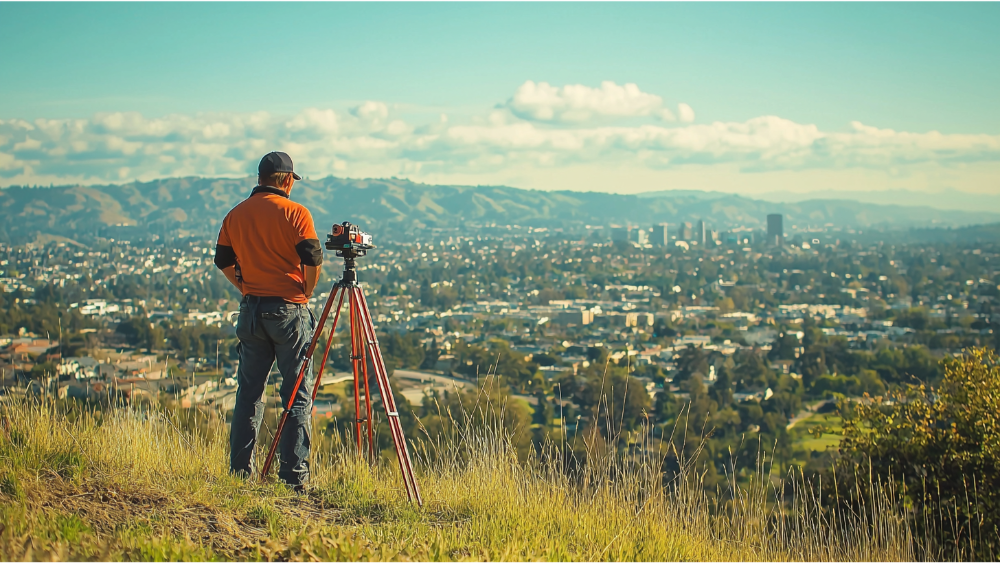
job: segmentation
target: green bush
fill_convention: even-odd
[[[1000,535],[1000,368],[995,351],[980,348],[970,350],[961,359],[945,361],[943,381],[937,386],[911,385],[898,392],[871,402],[860,401],[844,412],[844,436],[840,447],[842,456],[837,471],[845,498],[865,494],[868,470],[885,481],[897,482],[907,503],[914,507],[918,527],[932,527],[947,541],[961,548],[963,543],[973,546],[966,556],[990,557],[997,552]],[[856,472],[865,472],[865,477],[851,478]]]

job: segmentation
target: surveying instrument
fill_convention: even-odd
[[[362,423],[366,423],[369,460],[375,461],[375,449],[371,395],[369,391],[368,360],[369,355],[375,372],[375,378],[386,415],[408,499],[422,506],[422,501],[414,475],[405,437],[400,424],[398,411],[392,393],[383,357],[376,336],[367,302],[357,279],[355,260],[374,248],[371,235],[360,230],[357,226],[345,221],[334,225],[325,245],[328,250],[335,250],[337,256],[344,258],[344,270],[342,279],[334,284],[301,362],[294,388],[280,420],[261,473],[262,478],[269,473],[280,437],[305,374],[313,359],[313,354],[335,301],[336,308],[328,339],[312,392],[314,401],[320,385],[323,370],[327,361],[345,297],[348,301],[349,328],[351,339],[351,360],[353,372],[355,412],[355,436],[359,455],[365,455],[362,446]],[[361,381],[364,389],[365,411],[363,418],[360,403]]]

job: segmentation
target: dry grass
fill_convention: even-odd
[[[0,559],[295,560],[419,559],[423,560],[911,560],[920,556],[904,520],[890,503],[874,497],[866,514],[839,514],[819,510],[822,504],[802,482],[792,488],[793,506],[774,503],[779,490],[768,480],[737,487],[733,501],[714,512],[691,467],[679,479],[664,483],[655,450],[638,446],[626,460],[598,457],[570,478],[559,461],[530,460],[522,464],[502,431],[494,427],[471,429],[450,442],[419,450],[418,475],[426,506],[418,508],[408,504],[394,462],[371,468],[337,440],[321,441],[313,460],[313,489],[307,497],[295,497],[281,484],[242,482],[228,475],[228,431],[218,418],[159,408],[98,411],[21,402],[0,407]]]

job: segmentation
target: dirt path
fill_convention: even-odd
[[[812,416],[818,409],[827,404],[836,402],[832,399],[826,399],[828,400],[821,401],[812,406],[808,406],[800,411],[791,419],[786,427],[786,431],[792,428],[798,423]]]

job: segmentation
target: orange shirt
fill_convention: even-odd
[[[284,192],[276,188],[257,186],[249,197],[232,209],[223,221],[217,244],[215,262],[220,269],[235,265],[245,295],[280,297],[291,303],[307,303],[303,265],[316,266],[322,264],[322,251],[311,215],[305,207],[290,200]]]

